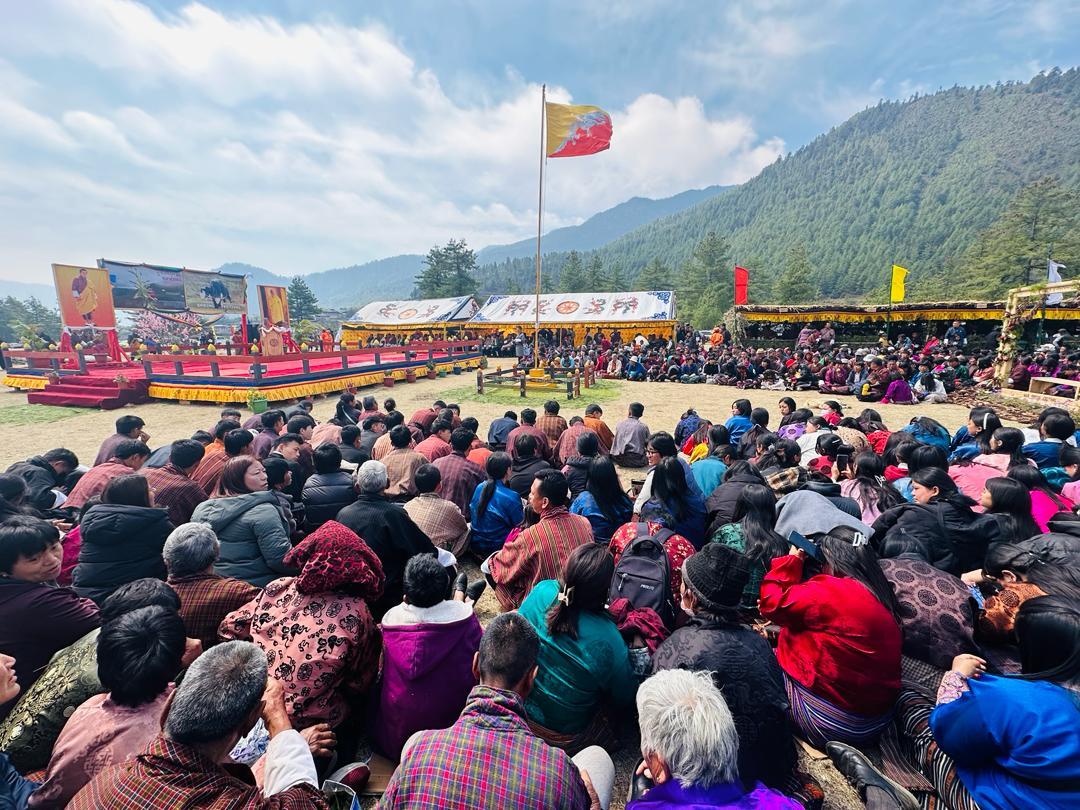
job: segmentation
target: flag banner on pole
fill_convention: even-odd
[[[903,302],[906,294],[905,285],[905,280],[909,271],[904,267],[893,264],[892,269],[890,297],[890,302],[894,303]]]
[[[749,272],[746,268],[735,266],[734,271],[734,303],[736,306],[748,304],[748,294]]]
[[[1067,269],[1065,265],[1054,261],[1052,259],[1048,259],[1047,279],[1048,283],[1054,283],[1063,281],[1059,271],[1062,269]],[[1063,299],[1063,293],[1052,293],[1045,298],[1048,305],[1056,305],[1061,303]]]
[[[596,106],[546,103],[546,120],[547,124],[546,145],[546,153],[548,157],[568,157],[594,154],[609,148],[612,135],[612,122],[608,113]]]

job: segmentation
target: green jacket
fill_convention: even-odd
[[[547,629],[546,612],[555,601],[558,589],[557,580],[544,580],[535,585],[518,610],[537,631],[540,638],[539,673],[525,706],[529,719],[553,731],[563,734],[574,734],[585,729],[603,702],[619,705],[630,704],[635,696],[639,680],[632,674],[628,649],[614,622],[607,614],[579,613],[578,636],[576,640],[567,635],[552,636]]]

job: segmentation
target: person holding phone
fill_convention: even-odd
[[[901,636],[896,598],[864,536],[840,527],[830,534],[806,538],[796,532],[789,533],[790,554],[775,558],[761,585],[759,608],[762,616],[781,627],[776,656],[783,670],[794,723],[811,744],[820,747],[833,739],[857,745],[874,741],[891,721],[892,708],[900,689]]]

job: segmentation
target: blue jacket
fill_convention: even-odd
[[[571,513],[587,517],[592,527],[594,539],[597,543],[608,544],[615,530],[631,519],[633,511],[632,503],[627,499],[624,504],[625,508],[615,522],[610,521],[603,513],[593,495],[587,491],[583,491],[574,500],[569,509]]]
[[[706,499],[721,482],[721,478],[727,472],[727,466],[720,459],[710,456],[699,460],[690,465],[691,472]]]
[[[1063,443],[1059,440],[1045,439],[1037,442],[1024,445],[1022,449],[1023,454],[1035,462],[1040,470],[1050,467],[1060,466],[1060,456]]]
[[[749,417],[740,415],[734,415],[727,420],[725,427],[729,430],[730,443],[737,446],[738,440],[752,427],[752,423]]]
[[[522,522],[524,515],[521,499],[517,493],[500,481],[496,483],[496,489],[483,515],[478,517],[478,510],[485,481],[477,485],[470,502],[470,511],[472,534],[470,545],[478,554],[487,555],[494,551],[501,549],[510,531]]]
[[[969,681],[969,691],[956,700],[936,706],[930,717],[930,727],[940,748],[954,759],[960,780],[983,810],[1002,810],[1021,807],[1030,810],[1048,810],[1080,806],[1080,700],[1064,688],[1048,682],[985,675]],[[1057,782],[1059,790],[1040,787]]]

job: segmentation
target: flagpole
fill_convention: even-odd
[[[895,272],[895,264],[890,269],[888,288],[888,304],[887,317],[886,340],[887,346],[891,341],[891,330],[893,301],[892,297],[893,291],[893,279]]]
[[[1037,340],[1040,345],[1043,344],[1045,336],[1045,326],[1047,299],[1048,295],[1044,293],[1042,297],[1042,305]],[[1052,257],[1052,250],[1053,248],[1052,243],[1048,246],[1047,261],[1048,271]]]
[[[545,157],[546,151],[544,133],[546,114],[546,83],[542,87],[542,98],[540,124],[540,144],[538,210],[537,241],[536,246],[535,271],[535,311],[534,334],[534,367],[538,369],[540,365],[539,348],[539,335],[541,280],[541,240],[543,197],[543,181]]]

